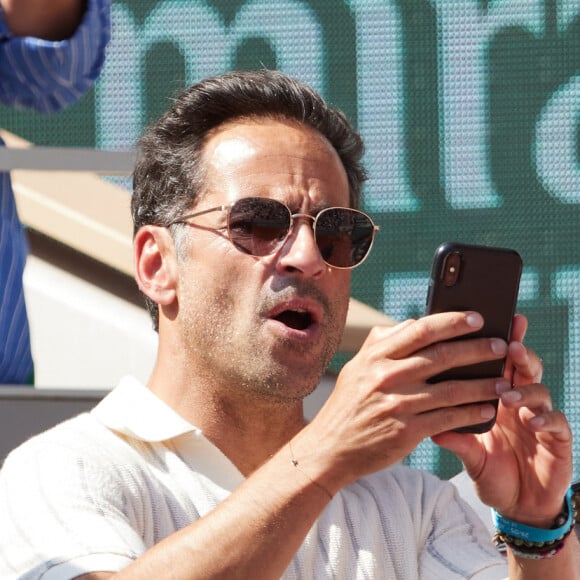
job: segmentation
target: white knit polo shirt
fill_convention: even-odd
[[[118,571],[162,539],[208,513],[244,480],[242,475],[230,461],[194,427],[133,378],[127,377],[90,413],[82,414],[26,442],[10,454],[0,472],[0,579],[69,579],[84,573],[101,570]],[[286,580],[363,579],[495,579],[508,577],[504,560],[495,550],[482,523],[458,496],[454,486],[425,473],[399,466],[363,478],[337,494],[318,519],[282,578]]]

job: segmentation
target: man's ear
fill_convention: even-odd
[[[177,258],[173,240],[167,228],[158,226],[146,225],[139,229],[135,236],[134,243],[135,278],[141,291],[154,302],[160,305],[170,305],[176,299],[177,279]]]

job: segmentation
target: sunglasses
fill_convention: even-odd
[[[295,219],[303,218],[312,220],[314,237],[318,248],[325,263],[333,268],[344,269],[351,269],[361,264],[368,255],[372,246],[375,234],[379,229],[368,215],[358,210],[340,207],[323,208],[316,216],[302,213],[293,213],[285,204],[270,198],[248,197],[240,199],[229,205],[223,205],[183,216],[167,225],[188,223],[189,219],[217,211],[227,211],[227,232],[229,240],[239,251],[257,257],[267,256],[275,252],[284,245],[292,230]]]

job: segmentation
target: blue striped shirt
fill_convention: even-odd
[[[44,113],[57,112],[74,103],[91,88],[104,63],[106,46],[110,36],[110,0],[89,0],[82,22],[70,39],[54,42],[27,37],[12,37],[0,11],[0,102],[5,105],[20,108],[32,109]],[[19,221],[12,187],[8,173],[0,173],[0,384],[18,384],[30,382],[33,374],[33,365],[30,344],[30,335],[23,294],[22,277],[28,248],[24,230]]]

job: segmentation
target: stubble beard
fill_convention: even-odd
[[[192,380],[204,382],[207,388],[224,392],[231,391],[235,395],[264,401],[293,403],[303,399],[316,389],[325,370],[337,349],[342,335],[346,313],[334,316],[330,313],[341,312],[341,308],[336,305],[325,306],[324,326],[322,334],[325,338],[320,350],[320,357],[312,358],[312,344],[297,344],[291,341],[278,340],[275,345],[267,345],[259,338],[264,336],[261,330],[261,319],[256,312],[249,313],[255,323],[241,329],[234,328],[232,323],[240,313],[233,296],[224,289],[221,293],[206,296],[206,300],[202,302],[197,297],[196,304],[205,303],[203,311],[190,308],[183,321],[182,331],[184,344],[192,361]],[[289,359],[296,360],[301,353],[305,358],[305,364],[288,364]]]

